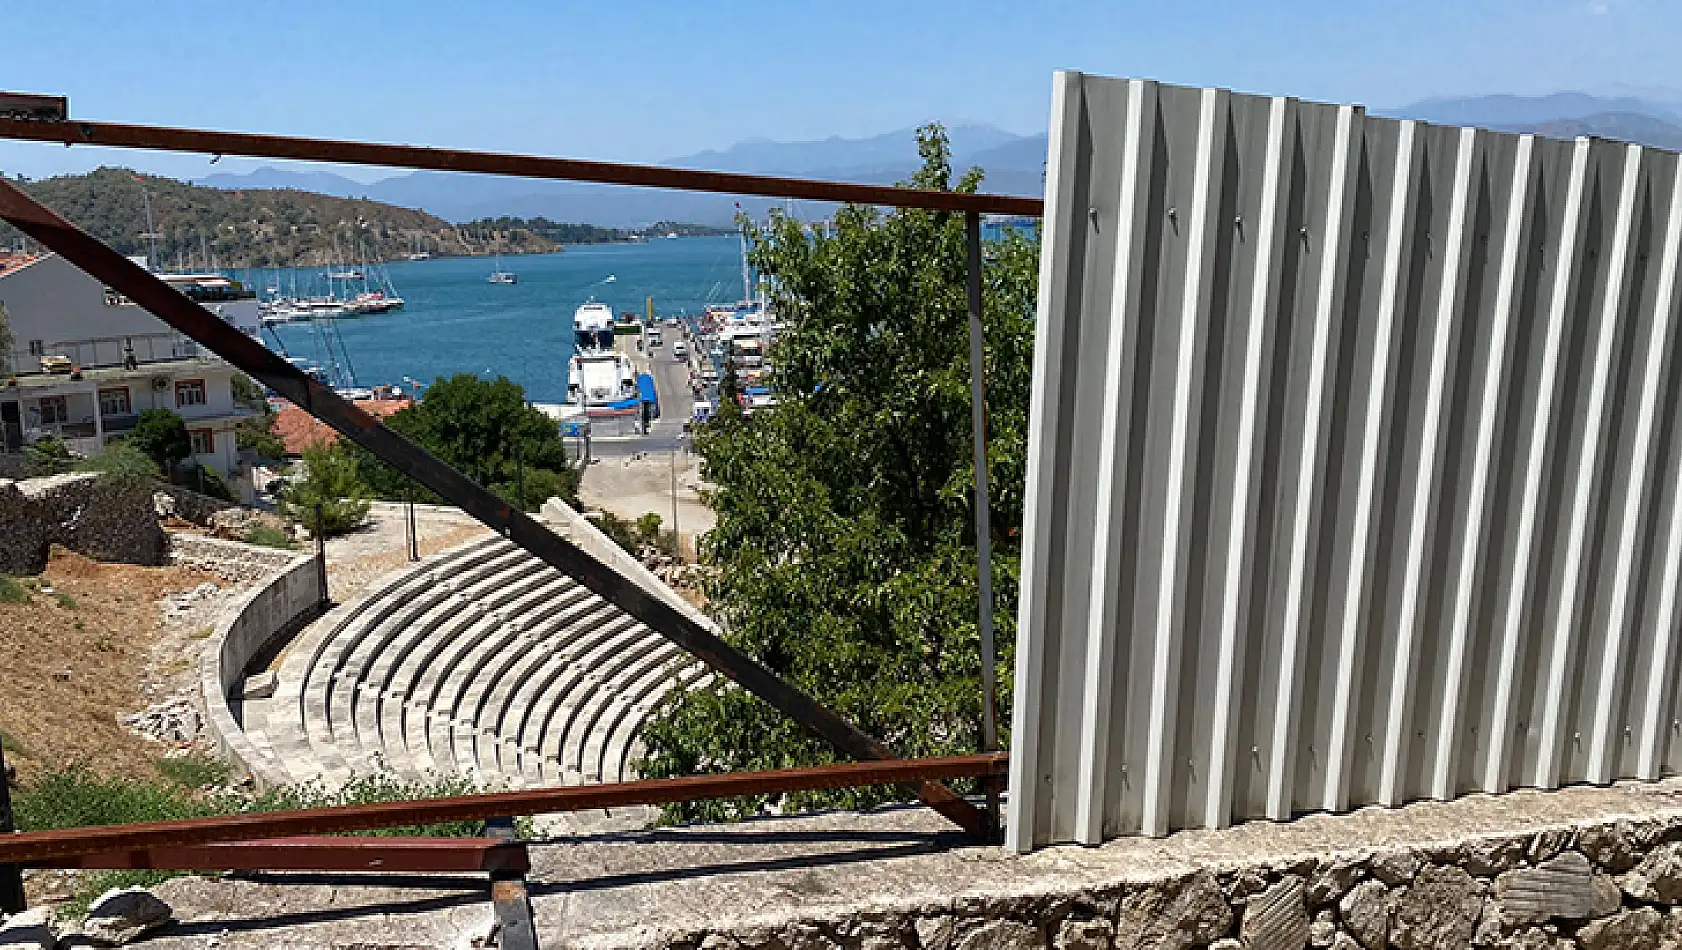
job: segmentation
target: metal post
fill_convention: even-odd
[[[524,493],[523,468],[523,450],[521,441],[516,437],[514,445],[515,451],[517,504],[521,510],[526,510],[526,501]]]
[[[323,606],[329,601],[328,588],[328,579],[325,554],[325,539],[323,527],[323,506],[319,502],[314,505],[315,522],[314,530],[319,583],[320,602]]]
[[[407,527],[410,544],[409,554],[411,562],[419,561],[418,538],[418,526],[416,522],[415,508],[413,494],[413,484],[409,483],[407,493]]]
[[[20,867],[15,864],[0,864],[0,913],[15,914],[27,909]],[[9,783],[4,755],[3,744],[0,744],[0,834],[7,834],[16,831],[11,804]]]
[[[671,492],[672,514],[672,529],[674,540],[674,553],[681,560],[682,555],[681,538],[679,531],[676,464],[677,452],[675,446],[671,451]]]
[[[524,871],[498,870],[490,874],[493,905],[499,936],[498,945],[506,950],[538,950],[538,942]],[[518,842],[513,819],[496,818],[486,821],[486,836],[504,842]]]
[[[965,216],[973,437],[975,478],[974,483],[975,526],[978,563],[979,605],[978,627],[980,644],[983,697],[983,751],[998,749],[996,661],[994,630],[991,557],[989,473],[988,468],[982,284],[982,261],[979,212],[968,212]],[[985,783],[988,799],[988,812],[996,835],[999,812],[997,783]]]

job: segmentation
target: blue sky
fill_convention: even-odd
[[[1019,133],[1044,130],[1052,70],[1062,68],[1389,107],[1436,95],[1559,91],[1638,92],[1682,101],[1682,70],[1672,46],[1682,31],[1682,4],[1672,0],[1578,0],[1211,2],[932,2],[635,2],[364,2],[214,3],[162,0],[145,4],[60,1],[10,4],[0,22],[0,88],[68,94],[77,117],[511,150],[630,161],[657,161],[754,137],[788,140],[869,135],[931,119],[984,121]],[[207,174],[208,159],[0,143],[0,169],[37,176],[115,161],[185,178]]]

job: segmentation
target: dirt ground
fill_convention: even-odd
[[[230,585],[214,575],[190,569],[102,563],[56,548],[45,572],[37,579],[52,590],[34,589],[25,604],[0,603],[0,733],[4,734],[7,761],[24,780],[50,766],[81,762],[99,774],[157,778],[152,762],[163,756],[167,746],[129,733],[118,717],[145,708],[186,674],[192,661],[182,656],[160,664],[155,649],[170,639],[201,640],[196,615],[186,624],[164,622],[159,605],[166,595],[189,591],[208,583],[224,589]]]
[[[650,511],[661,515],[663,528],[671,528],[674,457],[672,453],[649,453],[640,456],[606,457],[588,467],[580,487],[580,498],[588,507],[609,511],[620,517],[632,520]],[[700,457],[686,450],[675,454],[679,530],[686,557],[693,557],[695,537],[713,529],[717,515],[701,500]]]

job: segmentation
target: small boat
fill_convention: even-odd
[[[579,351],[612,351],[614,347],[614,316],[610,307],[591,299],[576,310],[574,318],[575,346]]]
[[[347,281],[360,281],[364,279],[364,274],[361,270],[353,269],[330,272],[327,276],[329,279]]]
[[[495,284],[518,284],[517,274],[511,271],[504,270],[499,251],[495,255],[495,268],[489,277],[488,282]]]

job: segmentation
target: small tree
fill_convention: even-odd
[[[288,485],[278,502],[281,515],[316,531],[316,506],[321,510],[321,532],[327,536],[343,534],[358,528],[368,520],[370,492],[359,476],[357,460],[345,450],[317,442],[304,450],[303,461],[306,471],[304,478]]]
[[[166,409],[154,408],[145,411],[139,415],[135,427],[124,441],[150,457],[162,472],[168,473],[192,454],[191,438],[181,417]]]
[[[255,451],[259,458],[272,460],[284,458],[286,454],[285,441],[272,429],[278,416],[274,413],[267,413],[241,420],[235,427],[238,449]]]

